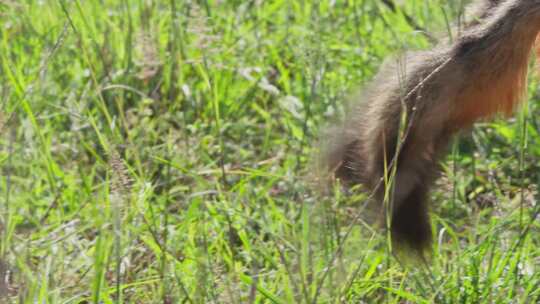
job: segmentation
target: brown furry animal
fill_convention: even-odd
[[[540,26],[540,0],[484,0],[476,3],[476,18],[469,23],[454,42],[439,46],[431,50],[406,54],[400,63],[384,64],[377,76],[363,94],[361,102],[353,106],[346,118],[343,127],[333,134],[336,140],[328,156],[328,165],[335,177],[343,181],[346,186],[361,184],[371,192],[377,204],[382,207],[384,201],[392,201],[390,228],[394,244],[407,247],[421,254],[430,245],[432,233],[428,213],[428,192],[439,171],[438,162],[445,153],[451,137],[461,130],[469,128],[478,120],[487,119],[499,114],[510,115],[524,96],[527,81],[528,63]],[[390,176],[394,168],[392,192],[388,191]]]

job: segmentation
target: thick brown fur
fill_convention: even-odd
[[[430,244],[432,235],[427,205],[429,190],[439,171],[438,162],[445,153],[450,139],[461,130],[469,128],[478,120],[488,119],[499,114],[510,115],[518,105],[525,93],[529,59],[540,27],[540,0],[485,0],[474,3],[474,17],[452,43],[445,42],[431,50],[405,54],[400,61],[384,64],[372,83],[365,89],[360,101],[349,110],[342,127],[337,128],[333,135],[333,146],[327,156],[327,164],[334,176],[349,186],[361,184],[371,193],[376,204],[383,207],[388,179],[394,167],[390,229],[395,245],[412,249],[421,255]]]

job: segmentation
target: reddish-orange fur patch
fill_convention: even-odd
[[[519,103],[522,98],[526,84],[526,66],[518,68],[515,72],[505,74],[498,79],[493,79],[490,81],[480,81],[473,83],[465,89],[465,91],[458,95],[458,99],[455,104],[456,106],[452,120],[453,124],[457,129],[469,127],[476,121],[491,117],[497,114],[511,115]]]
[[[502,114],[508,117],[513,113],[526,93],[528,65],[532,48],[534,48],[539,59],[540,57],[540,34],[535,37],[534,47],[526,39],[520,40],[521,44],[508,44],[509,48],[501,48],[501,52],[493,57],[499,60],[502,58],[511,58],[506,61],[506,66],[494,76],[488,68],[493,65],[488,61],[477,71],[475,76],[471,77],[471,81],[464,89],[462,93],[458,94],[451,120],[451,128],[458,130],[462,128],[470,127],[473,123],[479,120],[490,118],[498,114]]]

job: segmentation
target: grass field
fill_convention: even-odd
[[[98,0],[20,1],[4,0],[0,2],[0,236],[0,303],[537,303],[540,299],[540,222],[536,219],[540,162],[540,108],[537,77],[531,75],[528,101],[513,119],[481,123],[454,144],[432,198],[433,251],[429,263],[401,263],[390,254],[386,233],[365,224],[360,216],[365,194],[347,195],[337,190],[322,191],[313,174],[320,132],[342,113],[347,98],[374,75],[384,58],[405,49],[429,48],[431,41],[414,29],[406,15],[435,36],[446,36],[448,25],[462,13],[463,1],[421,0],[399,1],[394,12],[380,0],[296,1],[223,0],[206,1]]]

